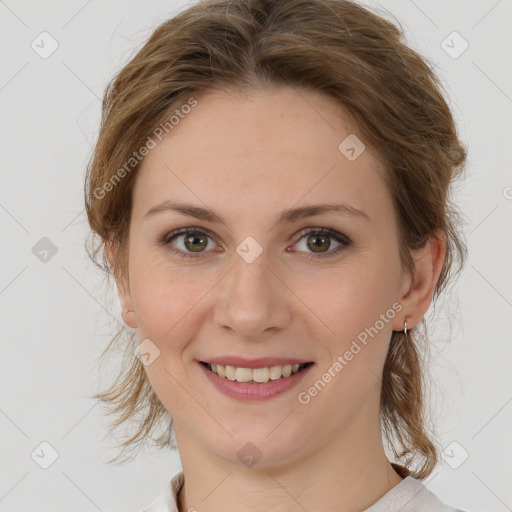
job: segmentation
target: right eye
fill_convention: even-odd
[[[195,258],[200,256],[200,254],[208,251],[202,250],[208,247],[208,240],[212,240],[208,233],[203,229],[188,227],[190,228],[181,228],[173,231],[165,235],[161,241],[162,245],[169,246],[169,250],[180,257],[186,258],[190,257]],[[181,239],[180,243],[181,247],[177,249],[174,246],[174,240]],[[212,242],[215,247],[215,243],[212,241]]]

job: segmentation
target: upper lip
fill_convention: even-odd
[[[202,360],[200,361],[203,362],[213,364],[219,364],[223,366],[229,366],[254,369],[267,367],[309,363],[313,361],[293,358],[275,357],[269,357],[250,359],[234,356],[220,356]]]

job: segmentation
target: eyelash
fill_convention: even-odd
[[[332,238],[342,245],[327,253],[321,253],[305,256],[308,259],[319,259],[337,256],[342,250],[352,245],[352,241],[347,237],[338,232],[328,228],[310,228],[300,233],[300,237],[295,243],[299,242],[305,237],[312,234],[317,235],[323,235]],[[171,246],[170,242],[180,235],[192,233],[198,233],[206,236],[211,239],[212,238],[208,231],[201,228],[188,227],[175,230],[165,235],[159,239],[159,245],[169,245],[169,250],[178,256],[184,258],[195,258],[199,257],[204,253],[186,253]]]

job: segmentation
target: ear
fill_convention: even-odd
[[[130,288],[128,276],[124,276],[118,273],[115,263],[118,255],[119,247],[119,243],[111,237],[109,240],[105,242],[105,249],[107,257],[111,265],[111,267],[115,269],[114,275],[122,312],[122,318],[126,325],[132,328],[137,328],[136,318]]]
[[[407,325],[408,329],[415,327],[425,315],[431,304],[436,285],[438,281],[446,255],[446,236],[443,232],[438,232],[430,237],[424,247],[413,251],[414,269],[411,275],[406,276],[402,284],[398,300],[403,306],[401,314],[396,316],[393,325],[393,329],[397,331],[404,331],[404,321],[407,321]]]

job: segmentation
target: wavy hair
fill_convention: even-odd
[[[127,247],[133,188],[140,162],[133,160],[127,170],[132,154],[147,143],[148,137],[193,98],[214,89],[245,93],[276,85],[320,92],[336,100],[355,122],[365,143],[371,145],[385,164],[386,178],[398,221],[400,260],[405,271],[413,271],[412,250],[419,248],[441,231],[446,240],[446,256],[434,293],[433,302],[463,266],[467,250],[459,226],[459,213],[451,200],[451,185],[463,172],[467,153],[458,137],[456,127],[440,81],[430,63],[406,44],[403,28],[351,0],[201,0],[159,25],[130,61],[112,78],[103,96],[101,124],[96,145],[88,163],[84,188],[86,211],[91,231],[85,245],[89,255],[107,276],[127,275]],[[403,463],[414,477],[423,478],[430,474],[439,460],[427,420],[424,350],[429,346],[424,320],[408,334],[394,331],[384,366],[381,399],[381,431],[398,461]],[[119,346],[125,357],[110,388],[95,395],[116,418],[111,428],[133,422],[133,434],[120,444],[123,452],[151,438],[158,447],[175,448],[172,418],[152,389],[142,363],[132,355],[137,342],[134,335],[121,328],[103,351],[102,358]],[[108,242],[116,246],[116,258],[110,261],[104,248]],[[152,437],[159,423],[164,423],[159,437]]]

